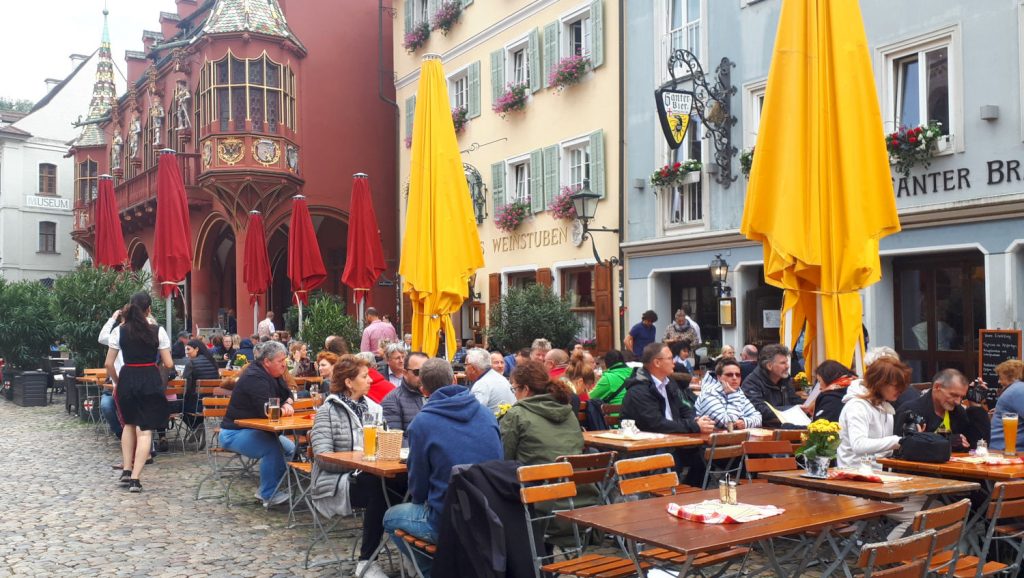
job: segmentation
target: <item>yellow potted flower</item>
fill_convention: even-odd
[[[802,456],[805,460],[807,472],[806,476],[827,479],[828,466],[835,457],[840,442],[839,437],[840,427],[838,423],[820,419],[809,424],[807,433],[802,436],[803,445],[794,452],[798,456]]]

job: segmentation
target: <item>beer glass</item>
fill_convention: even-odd
[[[367,461],[376,461],[378,423],[379,417],[373,413],[368,413],[364,416],[363,429],[363,459]]]
[[[1001,415],[1005,444],[1004,456],[1016,456],[1016,449],[1018,426],[1018,413],[1005,412]]]
[[[279,422],[281,418],[281,413],[280,398],[270,398],[264,405],[264,412],[268,419],[273,423]]]

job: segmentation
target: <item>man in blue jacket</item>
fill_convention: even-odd
[[[384,526],[401,551],[408,553],[405,542],[394,538],[395,530],[400,529],[431,542],[437,542],[437,530],[453,466],[503,459],[503,450],[496,418],[467,388],[452,384],[456,381],[450,364],[439,357],[425,361],[420,369],[420,379],[423,392],[429,399],[408,428],[409,453],[408,467],[410,502],[391,507],[384,516]],[[424,576],[429,576],[429,559],[414,554],[414,559],[423,571]]]

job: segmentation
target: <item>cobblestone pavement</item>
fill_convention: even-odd
[[[143,493],[131,495],[115,481],[120,472],[110,467],[121,462],[118,441],[107,433],[99,437],[92,426],[64,413],[62,400],[47,407],[24,408],[0,399],[0,453],[4,470],[0,478],[0,576],[129,576],[188,577],[351,576],[352,564],[309,570],[303,568],[304,552],[310,536],[309,528],[287,528],[287,511],[279,508],[267,511],[253,499],[255,481],[240,481],[236,500],[243,501],[228,508],[221,500],[193,500],[196,486],[208,469],[204,453],[162,453],[142,472]]]

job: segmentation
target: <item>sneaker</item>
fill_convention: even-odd
[[[139,479],[130,479],[128,487],[129,492],[133,493],[137,493],[142,492],[142,486]]]
[[[263,500],[263,504],[265,508],[272,507],[289,501],[290,497],[289,492],[285,491],[278,491],[268,500]]]
[[[119,479],[119,483],[123,485],[128,485],[130,481],[131,475],[131,470],[123,470],[121,475]]]
[[[363,560],[357,563],[354,576],[364,578],[389,578],[387,574],[373,561]]]

